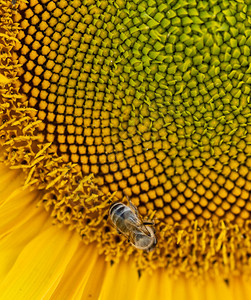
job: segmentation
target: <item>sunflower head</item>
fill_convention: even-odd
[[[57,223],[67,225],[78,232],[86,243],[96,241],[101,253],[105,253],[107,260],[115,261],[133,256],[139,269],[167,267],[170,272],[176,274],[184,271],[188,276],[210,271],[214,274],[220,272],[226,276],[232,271],[243,272],[243,263],[249,265],[251,161],[250,156],[250,89],[250,52],[251,40],[249,3],[228,1],[142,1],[70,1],[31,0],[28,4],[17,2],[18,12],[13,10],[16,22],[12,25],[17,31],[20,26],[18,37],[21,42],[14,47],[17,54],[11,53],[15,43],[14,33],[8,56],[14,58],[12,67],[6,69],[1,102],[2,120],[1,133],[2,155],[12,168],[21,168],[26,174],[25,186],[41,189],[43,195],[39,203],[44,206]],[[142,218],[154,219],[158,244],[152,252],[143,252],[128,244],[124,236],[118,236],[108,217],[109,206],[115,201],[126,202],[127,195],[137,207]],[[13,81],[16,75],[17,55],[21,65],[18,83]],[[20,97],[19,88],[24,96]]]

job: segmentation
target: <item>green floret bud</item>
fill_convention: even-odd
[[[241,54],[240,50],[238,49],[240,48],[235,48],[232,53],[232,57],[236,58],[240,58],[239,57]]]
[[[214,44],[214,40],[212,35],[210,34],[206,34],[204,37],[204,41],[206,46],[210,47]]]
[[[245,56],[249,57],[250,55],[250,47],[246,46],[248,45],[243,45],[245,46],[241,47],[242,52]]]
[[[163,18],[164,19],[165,18],[165,14],[160,12],[158,12],[154,17],[154,18],[157,22],[161,22]]]
[[[182,24],[183,26],[187,26],[193,23],[193,21],[190,17],[186,16],[187,17],[182,18]]]
[[[185,50],[185,54],[190,57],[192,57],[196,54],[196,50],[195,46],[191,47],[186,47]]]
[[[187,16],[188,15],[188,11],[183,7],[182,7],[177,10],[177,14],[181,17]]]
[[[177,66],[176,65],[172,65],[172,66],[168,68],[168,74],[175,74],[177,69]]]
[[[193,22],[193,24],[198,25],[200,25],[204,23],[202,19],[199,18],[201,17],[193,16],[195,17],[191,17],[191,18]]]
[[[226,16],[226,19],[228,23],[232,26],[234,26],[236,23],[236,18],[233,16]]]
[[[203,56],[201,55],[196,55],[193,59],[194,66],[195,65],[201,65],[203,61]]]
[[[170,20],[165,18],[166,19],[163,19],[160,23],[160,25],[164,28],[168,28],[170,26],[171,22]]]
[[[154,45],[155,50],[159,51],[163,49],[164,47],[164,45],[159,42],[155,42],[157,43]]]
[[[234,27],[230,27],[230,32],[233,37],[237,37],[239,33],[239,30],[238,29]]]
[[[159,24],[159,22],[153,19],[152,19],[147,22],[147,26],[151,27],[149,28],[154,28],[158,26]]]
[[[171,20],[173,21],[171,21],[173,26],[180,26],[181,24],[181,19],[178,17],[176,17]]]
[[[178,54],[174,54],[173,58],[174,56],[174,60],[175,62],[179,62],[183,61],[184,58],[182,54],[176,53]]]
[[[167,18],[170,19],[174,18],[176,15],[175,11],[174,11],[170,9],[171,10],[168,10],[167,14]]]
[[[230,40],[231,38],[231,37],[230,33],[226,32],[224,32],[223,36],[224,42],[226,42]]]
[[[219,55],[220,53],[220,47],[214,43],[211,49],[211,53],[214,55]]]
[[[195,8],[191,8],[187,10],[190,17],[191,16],[198,16],[199,14],[198,10]]]
[[[232,38],[231,38],[229,42],[229,43],[231,47],[232,48],[236,48],[238,44],[237,45],[237,40]]]

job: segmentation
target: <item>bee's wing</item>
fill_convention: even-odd
[[[136,216],[139,217],[138,209],[137,208],[131,201],[128,197],[127,197],[129,204],[129,206]]]
[[[150,232],[148,230],[145,225],[152,225],[152,222],[144,222],[142,219],[142,218],[139,213],[137,208],[131,201],[127,195],[128,203],[129,201],[129,206],[135,215],[136,219],[138,219],[136,223],[137,225],[137,229],[144,232],[146,234],[150,236]],[[133,226],[132,223],[131,226]]]
[[[146,235],[151,236],[151,234],[144,224],[142,222],[141,229]]]
[[[132,232],[137,233],[135,232],[139,231],[149,236],[151,235],[149,231],[148,231],[146,227],[141,220],[142,219],[135,219],[135,221],[133,221],[130,219],[126,219],[125,222],[126,223],[128,228],[130,228]]]

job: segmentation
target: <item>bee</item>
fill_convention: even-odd
[[[142,221],[139,215],[137,208],[129,201],[129,206],[122,203],[116,203],[112,204],[109,211],[109,215],[112,222],[116,228],[118,232],[124,234],[129,240],[132,245],[138,249],[150,251],[156,246],[157,240],[155,236],[155,232],[153,228],[154,223],[151,221]]]

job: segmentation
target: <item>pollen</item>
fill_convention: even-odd
[[[115,2],[90,0],[72,1],[32,0],[27,3],[19,1],[18,12],[13,13],[16,24],[20,24],[14,56],[22,64],[17,85],[24,97],[15,96],[10,111],[3,99],[2,135],[1,142],[5,150],[5,156],[10,161],[13,168],[26,168],[27,176],[26,185],[35,186],[45,192],[40,202],[56,221],[78,231],[85,242],[97,241],[101,252],[106,254],[108,258],[114,260],[133,255],[139,269],[165,267],[193,276],[194,270],[215,272],[215,264],[225,276],[232,270],[243,272],[241,260],[248,260],[250,239],[250,220],[251,161],[250,157],[251,111],[250,99],[251,81],[250,55],[251,35],[247,4],[243,2],[223,1],[175,1],[167,3],[157,1],[121,0]],[[126,203],[126,196],[136,205],[143,218],[154,218],[158,245],[152,253],[144,253],[134,249],[121,236],[118,244],[116,232],[110,225],[108,217],[109,207],[114,200]]]

